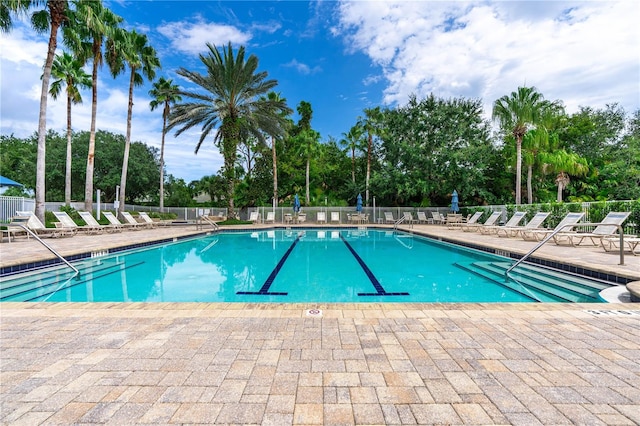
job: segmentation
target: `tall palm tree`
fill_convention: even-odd
[[[273,203],[274,207],[278,207],[278,181],[277,162],[277,158],[276,143],[277,139],[275,135],[270,135],[271,137],[272,158],[273,168]],[[283,98],[279,92],[270,91],[267,97],[270,101],[279,103],[280,102],[284,102],[286,105],[286,98]],[[286,111],[280,111],[280,113],[284,118],[290,114]]]
[[[367,164],[365,184],[365,205],[369,207],[369,186],[371,170],[371,165],[373,145],[373,138],[378,137],[382,135],[382,127],[381,129],[383,114],[379,107],[366,109],[364,111],[365,115],[364,119],[360,118],[359,123],[363,130],[367,135]]]
[[[176,137],[197,125],[202,125],[202,131],[195,149],[196,154],[206,138],[215,130],[214,143],[221,148],[224,159],[223,175],[227,184],[228,215],[234,217],[235,168],[238,144],[243,133],[250,134],[264,143],[264,134],[280,135],[284,133],[284,120],[277,112],[290,110],[282,100],[271,100],[261,97],[277,85],[277,80],[267,80],[267,72],[256,72],[258,65],[258,59],[254,54],[245,59],[245,47],[240,45],[235,56],[231,43],[220,52],[215,46],[207,43],[208,53],[199,56],[207,71],[205,75],[182,68],[176,72],[205,91],[180,90],[179,95],[193,99],[193,101],[176,104],[170,115],[169,130],[177,126]]]
[[[103,47],[105,40],[110,39],[123,19],[104,6],[101,0],[78,0],[74,16],[74,23],[64,34],[66,43],[77,57],[84,63],[92,60],[92,98],[91,119],[86,171],[84,210],[93,212],[93,186],[95,158],[95,145],[97,110],[98,71],[103,65]]]
[[[163,119],[162,137],[161,141],[160,160],[160,183],[159,197],[160,212],[164,211],[164,158],[165,138],[168,118],[171,111],[171,105],[182,100],[178,93],[179,91],[179,86],[173,84],[171,79],[168,80],[161,76],[158,81],[153,84],[153,88],[149,91],[149,95],[153,98],[150,103],[151,112],[161,105],[164,107],[162,113]]]
[[[299,154],[306,158],[305,179],[305,196],[306,206],[310,205],[310,159],[315,156],[318,150],[318,146],[320,138],[320,135],[316,130],[310,129],[304,129],[297,134],[294,138]]]
[[[524,136],[530,127],[534,126],[539,120],[544,102],[543,95],[537,91],[536,87],[519,87],[516,91],[512,92],[509,96],[505,95],[494,102],[493,109],[493,119],[499,122],[502,128],[510,132],[516,138],[516,162],[515,205],[521,205],[521,199],[522,148],[522,142]]]
[[[361,137],[362,139],[363,131],[362,126],[356,125],[352,126],[348,133],[342,133],[342,138],[339,143],[351,151],[352,173],[352,182],[354,185],[356,181],[355,176],[355,155],[356,149],[359,149],[362,142]]]
[[[62,91],[64,86],[67,99],[67,136],[66,159],[65,182],[65,204],[70,207],[71,197],[72,143],[72,115],[71,117],[72,104],[77,104],[82,103],[82,97],[80,92],[80,88],[89,88],[91,85],[91,76],[85,72],[82,67],[82,63],[67,52],[64,52],[60,55],[56,55],[52,67],[52,75],[55,79],[51,84],[49,92],[53,99],[56,100]]]
[[[38,125],[38,135],[36,169],[35,214],[39,219],[44,220],[45,200],[46,128],[46,116],[48,93],[52,68],[57,42],[57,31],[68,21],[69,5],[68,0],[3,0],[0,10],[0,27],[5,31],[10,29],[12,25],[10,13],[25,14],[30,8],[43,6],[44,8],[34,12],[31,17],[31,22],[34,29],[39,32],[49,31],[49,38],[46,58],[43,69]]]
[[[135,30],[129,31],[119,29],[115,33],[113,38],[107,42],[107,60],[114,78],[128,66],[130,70],[127,117],[127,126],[121,176],[119,199],[123,201],[118,207],[119,215],[124,211],[130,146],[133,103],[133,87],[143,85],[145,76],[148,80],[154,80],[156,68],[160,68],[160,62],[154,48],[148,45],[147,35],[137,33]]]

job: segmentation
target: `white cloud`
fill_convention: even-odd
[[[295,69],[301,74],[306,75],[315,74],[322,71],[322,68],[319,66],[314,66],[313,68],[306,64],[298,62],[295,58],[282,66],[286,67],[290,67]]]
[[[233,44],[246,44],[252,37],[251,33],[246,33],[235,27],[230,25],[205,22],[200,18],[194,23],[182,21],[178,22],[172,22],[161,25],[157,29],[161,34],[170,39],[172,48],[176,51],[191,54],[199,54],[206,50],[206,42],[218,46],[223,46],[230,42]]]
[[[383,97],[386,104],[404,103],[412,93],[420,97],[433,93],[444,98],[461,96],[483,99],[488,111],[493,101],[525,84],[535,86],[549,99],[563,100],[571,113],[581,106],[603,107],[607,103],[620,102],[629,112],[639,107],[639,88],[640,62],[637,52],[640,40],[636,16],[640,16],[640,3],[628,1],[610,2],[504,2],[486,3],[385,1],[381,2],[343,2],[338,6],[339,26],[332,29],[334,34],[344,36],[347,50],[364,52],[374,64],[380,66],[387,84]]]

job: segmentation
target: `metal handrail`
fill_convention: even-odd
[[[80,274],[79,270],[72,265],[62,256],[40,238],[33,231],[23,224],[17,223],[11,223],[10,226],[15,226],[19,227],[23,229],[32,236],[46,248],[76,273],[76,276]]]
[[[620,256],[620,261],[619,265],[624,265],[624,231],[622,225],[605,223],[582,223],[578,224],[570,224],[554,230],[546,237],[515,263],[505,271],[505,277],[514,279],[508,275],[510,272],[527,258],[529,257],[543,245],[554,236],[563,230],[567,228],[570,230],[575,227],[600,226],[598,225],[615,226],[618,230],[619,234]]]
[[[406,217],[404,215],[402,216],[394,222],[394,230],[396,230],[399,224],[403,223],[405,221]]]
[[[203,215],[198,219],[212,226],[215,230],[219,230],[219,225],[215,222],[210,220],[207,216]]]

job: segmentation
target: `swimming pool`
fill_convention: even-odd
[[[534,283],[527,265],[519,273],[521,283],[504,280],[503,271],[513,262],[503,257],[396,231],[364,229],[276,229],[250,232],[223,232],[204,237],[93,258],[73,263],[82,273],[75,278],[69,268],[57,267],[47,271],[3,279],[0,288],[0,301],[95,302],[436,302],[510,302],[553,301],[597,302],[600,288],[572,277],[566,279],[547,271],[546,284]],[[563,278],[565,286],[574,286],[577,296],[559,296],[547,288]]]

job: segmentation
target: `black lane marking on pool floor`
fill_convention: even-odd
[[[285,296],[289,294],[286,292],[269,292],[269,289],[290,254],[296,245],[300,241],[301,234],[299,234],[280,260],[263,285],[260,290],[256,292],[252,291],[239,291],[235,294],[242,295],[247,295],[251,294],[256,295],[280,295]]]
[[[386,292],[373,273],[369,268],[361,257],[357,253],[353,248],[346,240],[341,233],[340,236],[341,239],[348,249],[355,258],[373,285],[376,290],[376,293],[358,293],[358,296],[406,296],[410,294],[407,292]]]

